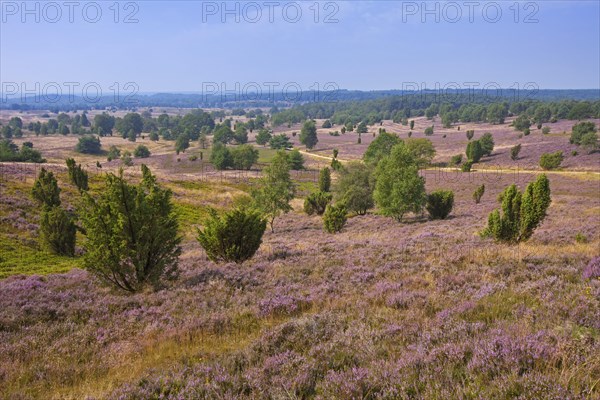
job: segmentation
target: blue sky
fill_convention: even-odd
[[[265,88],[265,82],[276,82],[275,86],[296,83],[304,90],[332,82],[340,88],[369,90],[382,89],[400,89],[415,82],[433,89],[436,83],[446,88],[456,82],[462,88],[469,82],[482,86],[496,83],[503,87],[521,87],[531,81],[541,88],[600,88],[600,1],[548,1],[533,2],[481,2],[469,9],[465,2],[428,2],[426,7],[433,12],[424,15],[423,2],[379,1],[339,1],[318,3],[319,14],[316,22],[314,1],[299,1],[290,5],[283,1],[273,8],[273,22],[269,21],[269,5],[261,1],[255,2],[263,12],[260,18],[247,2],[228,2],[227,7],[233,11],[238,4],[240,23],[235,22],[235,15],[222,15],[222,2],[180,1],[157,1],[121,2],[116,24],[113,2],[80,2],[73,10],[73,22],[69,21],[69,8],[60,1],[62,17],[56,17],[56,10],[34,2],[27,4],[34,13],[25,15],[20,2],[2,2],[2,19],[0,27],[0,81],[24,83],[30,87],[38,81],[42,86],[49,82],[98,83],[106,92],[115,81],[122,87],[126,82],[135,82],[141,92],[172,91],[200,91],[207,82],[225,83],[228,90],[254,82]],[[96,4],[103,13],[94,24],[84,19],[83,6],[90,21],[95,18]],[[296,23],[291,22],[298,6],[303,14]],[[132,13],[137,22],[124,24],[125,16]],[[338,22],[324,23],[327,14]],[[470,9],[474,20],[470,23]]]

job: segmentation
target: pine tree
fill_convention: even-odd
[[[60,190],[58,186],[57,181],[52,172],[42,168],[35,182],[31,193],[33,198],[41,205],[51,208],[55,206],[59,206],[61,203],[59,193],[60,195]]]
[[[68,174],[71,181],[80,191],[88,191],[88,174],[82,168],[81,164],[77,165],[74,159],[70,158],[66,160],[66,162],[68,169]]]

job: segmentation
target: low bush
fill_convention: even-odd
[[[332,200],[332,194],[323,191],[319,191],[309,195],[305,200],[304,205],[304,211],[309,215],[318,214],[316,215],[321,215],[324,213],[327,206]]]
[[[429,214],[431,219],[446,219],[450,213],[453,207],[454,201],[454,192],[447,190],[439,190],[429,194],[427,197],[426,211],[427,210]]]
[[[336,233],[341,231],[345,225],[347,221],[346,209],[344,206],[328,205],[323,216],[323,221],[325,230],[330,233]]]

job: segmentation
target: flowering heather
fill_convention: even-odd
[[[110,399],[114,400],[185,399],[600,399],[600,253],[598,178],[585,175],[551,174],[552,202],[546,219],[528,242],[512,247],[478,237],[499,193],[512,182],[522,188],[533,179],[533,174],[451,174],[433,170],[425,172],[428,192],[441,188],[455,191],[455,207],[449,220],[428,221],[416,215],[403,224],[375,214],[349,218],[344,231],[332,236],[323,231],[321,218],[295,211],[281,218],[277,233],[267,232],[255,257],[242,264],[217,264],[210,262],[191,236],[184,239],[179,278],[160,290],[129,295],[102,286],[88,273],[75,267],[64,273],[13,275],[0,281],[0,399]],[[0,224],[3,243],[35,241],[36,214],[27,201],[19,202],[27,183],[11,182],[10,191],[0,197]],[[192,233],[200,216],[187,209],[230,204],[233,185],[170,182],[185,226]],[[480,204],[474,205],[472,191],[484,182],[487,188]],[[0,268],[4,268],[12,254],[0,253]],[[574,241],[580,231],[589,239],[586,244]]]

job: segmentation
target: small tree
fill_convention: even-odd
[[[546,135],[550,133],[550,127],[546,126],[545,125],[542,129],[542,133]]]
[[[66,164],[68,168],[68,174],[70,179],[73,184],[75,184],[79,191],[88,191],[88,174],[82,168],[81,164],[77,165],[74,159],[70,158],[66,160]]]
[[[139,145],[135,148],[134,153],[134,157],[139,158],[146,158],[150,157],[151,153],[149,149],[144,145]]]
[[[54,254],[73,257],[75,252],[76,228],[72,218],[68,214],[68,213],[59,206],[56,205],[49,208],[45,207],[41,214],[40,223],[40,239],[43,246]]]
[[[271,230],[274,231],[274,220],[282,214],[291,211],[290,201],[294,198],[295,189],[289,173],[290,168],[287,156],[284,151],[279,151],[273,159],[272,163],[263,170],[263,177],[260,181],[258,187],[252,191],[252,195],[255,208],[261,212],[268,220]]]
[[[517,145],[512,147],[510,151],[511,159],[514,161],[518,159],[518,156],[521,150],[521,144],[517,144]]]
[[[454,192],[447,190],[439,190],[434,192],[433,192],[427,196],[427,201],[426,208],[429,214],[431,219],[446,219],[450,213],[453,207],[454,201]]]
[[[221,170],[227,169],[232,166],[233,161],[229,149],[225,145],[220,142],[214,142],[210,156],[210,161],[216,169]]]
[[[419,176],[417,163],[411,151],[402,143],[395,146],[392,150],[391,154],[380,161],[375,172],[376,182],[374,197],[376,203],[384,215],[392,217],[399,221],[408,212],[421,213],[426,202],[425,181],[423,177]]]
[[[467,158],[474,163],[478,162],[484,154],[483,149],[480,142],[477,140],[473,141],[470,141],[467,146],[466,151]]]
[[[56,178],[52,172],[42,168],[35,182],[31,192],[33,199],[37,201],[41,205],[50,208],[61,205],[60,196],[60,190],[58,186]]]
[[[373,193],[375,182],[371,168],[364,164],[359,162],[350,162],[347,167],[341,171],[335,190],[335,198],[337,203],[345,206],[348,212],[353,212],[359,215],[364,215],[370,209],[374,207]]]
[[[241,263],[251,258],[259,248],[262,242],[262,237],[266,228],[266,221],[258,212],[241,208],[237,208],[227,212],[220,217],[214,209],[209,209],[209,217],[205,223],[203,230],[198,229],[198,233],[197,240],[206,252],[209,259],[214,262],[221,262],[219,261]]]
[[[287,149],[293,147],[288,136],[287,135],[282,133],[278,135],[272,136],[270,140],[269,139],[269,144],[272,149],[282,150]]]
[[[469,140],[473,139],[475,131],[473,130],[467,130],[466,132],[466,136],[468,140]]]
[[[426,136],[430,136],[433,135],[434,131],[434,130],[433,126],[430,126],[425,129],[424,133]]]
[[[492,136],[491,133],[487,132],[478,140],[480,143],[482,149],[483,155],[491,155],[494,148],[494,141]]]
[[[468,160],[462,164],[461,168],[461,172],[470,172],[472,168],[473,162],[472,160]]]
[[[317,130],[315,123],[316,122],[312,121],[306,121],[303,126],[300,135],[300,142],[305,145],[308,150],[313,149],[316,145],[318,143]]]
[[[331,121],[329,120],[325,120],[323,124],[322,123],[322,128],[323,128],[327,129],[332,127]]]
[[[476,189],[473,194],[473,199],[474,199],[476,204],[479,204],[483,195],[484,195],[485,191],[485,185],[483,184],[479,186]]]
[[[157,287],[163,279],[169,279],[176,276],[179,256],[181,252],[181,238],[178,234],[178,223],[171,200],[172,194],[170,190],[160,188],[147,166],[142,165],[142,181],[137,185],[128,184],[124,179],[122,169],[118,175],[107,174],[104,188],[96,199],[84,191],[84,204],[80,214],[81,220],[86,233],[84,266],[104,282],[112,284],[124,290],[133,292],[141,289],[148,284]]]
[[[462,162],[463,157],[462,154],[459,154],[452,156],[450,160],[450,165],[454,165],[456,166],[461,164]]]
[[[589,132],[582,136],[580,141],[580,145],[586,149],[590,154],[595,151],[599,148],[599,145],[598,134],[594,132]]]
[[[386,132],[382,132],[377,138],[370,143],[368,147],[363,156],[363,160],[367,163],[375,165],[382,159],[386,156],[389,155],[393,147],[403,141],[397,135],[390,133]]]
[[[340,205],[328,205],[323,216],[324,229],[330,233],[336,233],[341,231],[345,225],[347,221],[347,213],[345,207]]]
[[[318,185],[319,183],[319,190],[322,192],[328,192],[330,191],[331,181],[331,173],[330,168],[326,167],[320,170]]]
[[[304,158],[300,152],[296,149],[293,149],[288,155],[288,160],[290,164],[290,169],[293,170],[299,171],[304,169]]]
[[[562,162],[564,158],[562,151],[558,151],[553,153],[543,153],[540,159],[539,164],[542,168],[546,170],[550,170],[558,168]]]
[[[87,135],[80,138],[79,139],[75,149],[77,152],[85,154],[97,154],[101,153],[101,144],[99,138],[91,135]]]
[[[256,136],[256,143],[260,145],[265,145],[270,141],[271,137],[271,133],[266,129],[264,128],[259,130],[258,134]]]
[[[357,127],[356,132],[359,134],[367,133],[368,132],[368,128],[366,123],[363,120]]]
[[[232,164],[233,168],[239,170],[250,170],[252,166],[256,163],[259,157],[259,152],[252,146],[244,144],[236,147],[231,150],[231,154]]]
[[[413,130],[414,128],[415,122],[416,121],[412,120],[410,122],[410,130]]]
[[[183,152],[190,147],[190,139],[188,134],[187,133],[183,133],[178,136],[176,140],[175,146],[176,154],[178,154],[181,152]]]
[[[550,193],[550,186],[546,175],[542,174],[537,178],[535,182],[530,183],[523,194],[517,189],[516,185],[509,186],[501,195],[502,209],[502,214],[499,210],[495,210],[488,216],[488,225],[480,234],[485,237],[488,236],[500,241],[511,243],[517,243],[529,239],[535,230],[541,223],[546,216],[546,212],[551,202]]]
[[[132,166],[133,164],[132,154],[128,151],[126,151],[122,153],[121,158],[123,165],[128,166]]]
[[[304,205],[304,210],[306,214],[311,215],[315,214],[320,215],[324,213],[327,206],[332,200],[332,194],[319,191],[309,195],[305,200]]]
[[[120,158],[121,154],[120,150],[115,146],[113,144],[109,149],[107,156],[107,161],[112,161],[112,160]]]

